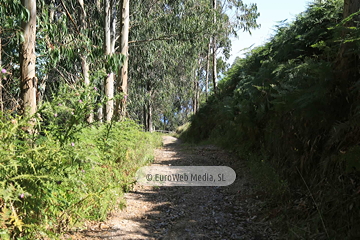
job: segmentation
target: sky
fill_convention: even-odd
[[[238,38],[232,38],[232,47],[231,56],[227,62],[230,64],[232,64],[236,57],[244,57],[244,51],[240,51],[243,49],[248,48],[253,44],[255,45],[252,47],[264,45],[273,33],[274,26],[277,25],[277,22],[287,19],[287,22],[290,22],[295,19],[296,15],[306,10],[308,3],[313,2],[312,0],[255,0],[244,0],[243,2],[247,4],[256,3],[258,8],[260,15],[257,22],[262,25],[260,29],[252,30],[252,34],[250,37],[249,33],[238,31]]]

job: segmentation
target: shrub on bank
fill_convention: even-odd
[[[63,91],[63,95],[40,107],[39,113],[34,125],[34,121],[8,115],[2,115],[0,119],[0,238],[5,239],[37,239],[47,236],[53,236],[78,224],[85,220],[104,220],[109,212],[117,206],[122,206],[123,202],[119,200],[124,192],[130,189],[134,181],[133,176],[138,168],[150,162],[153,158],[153,149],[161,144],[161,139],[158,135],[143,132],[137,124],[129,120],[104,124],[97,123],[90,125],[84,121],[91,105],[91,89]]]

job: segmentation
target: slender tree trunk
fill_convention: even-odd
[[[201,55],[199,54],[198,66],[199,66],[198,72],[196,80],[196,96],[197,106],[196,111],[197,113],[200,107],[200,81],[202,68],[201,65]]]
[[[89,86],[90,84],[89,71],[89,63],[87,62],[87,58],[86,53],[82,53],[80,54],[82,69],[82,73],[84,78],[84,82],[86,86]],[[86,31],[87,25],[86,18],[87,16],[84,5],[84,1],[82,0],[78,0],[79,4],[81,8],[79,10],[80,21],[79,24],[80,28],[80,32],[84,33],[85,29]],[[94,114],[93,113],[93,109],[89,109],[91,108],[88,109],[89,113],[87,116],[86,120],[88,123],[92,123]]]
[[[195,68],[194,73],[194,89],[193,106],[193,114],[196,114],[199,108],[199,81],[200,73],[199,75],[200,70],[196,70]],[[201,60],[199,56],[199,61],[198,66],[200,67]]]
[[[216,50],[217,50],[216,47],[216,37],[214,37],[213,40],[213,69],[212,73],[213,77],[213,83],[214,93],[218,92],[217,91],[217,65]]]
[[[121,0],[122,5],[121,6],[121,30],[120,41],[121,53],[126,57],[123,66],[119,68],[119,73],[117,77],[117,93],[121,93],[124,95],[124,99],[118,99],[116,103],[116,107],[115,112],[117,118],[124,117],[126,114],[126,103],[128,91],[128,48],[129,26],[129,0]]]
[[[146,100],[147,116],[146,115],[147,125],[147,130],[150,132],[152,132],[152,127],[153,129],[152,122],[152,93],[151,84],[149,80],[146,83],[146,89],[149,96],[150,97]]]
[[[209,76],[210,64],[211,46],[211,40],[210,38],[208,45],[207,59],[206,74],[205,85],[205,89],[206,101],[208,97],[208,89],[209,83],[208,85],[209,80]]]
[[[22,102],[22,106],[23,114],[31,116],[36,113],[36,94],[37,84],[36,71],[35,67],[36,61],[35,47],[36,43],[35,41],[36,37],[36,0],[22,0],[22,4],[28,11],[30,15],[28,22],[22,22],[22,32],[24,37],[24,41],[20,45],[20,68],[21,76],[20,85]]]
[[[104,43],[105,55],[111,56],[114,52],[115,44],[115,18],[113,0],[105,0],[104,13],[105,17],[104,38],[105,39]],[[110,72],[105,79],[104,87],[105,89],[105,95],[107,99],[105,106],[105,118],[106,122],[110,122],[112,120],[114,109],[114,73]]]
[[[164,114],[163,116],[163,129],[165,132],[166,128],[166,119]]]
[[[200,91],[199,80],[197,80],[196,83],[196,98],[197,106],[196,104],[197,108],[196,106],[196,112],[198,112],[200,105]]]
[[[89,65],[87,61],[87,58],[85,57],[81,57],[82,67],[82,73],[84,78],[84,82],[86,86],[90,85],[89,70]]]
[[[104,111],[102,106],[100,106],[97,110],[97,119],[99,122],[103,122],[103,111]]]
[[[51,0],[50,3],[49,15],[49,19],[50,23],[53,23],[54,18],[55,14],[55,8],[56,10],[55,5],[55,0]]]
[[[148,105],[148,116],[147,118],[148,122],[147,126],[148,124],[148,131],[151,132],[153,131],[152,114],[152,109],[151,100],[149,100]]]
[[[147,106],[146,102],[143,106],[143,119],[144,129],[145,131],[149,131],[147,121]]]
[[[101,0],[96,0],[96,7],[99,12],[101,12]]]
[[[47,84],[47,81],[49,77],[49,73],[46,73],[38,82],[38,89],[36,101],[37,102],[37,106],[41,105],[42,102],[45,95],[46,88]],[[50,2],[49,15],[49,20],[50,24],[53,24],[54,23],[55,15],[55,9],[56,11],[55,4],[55,0],[51,0]],[[47,44],[48,50],[50,50],[54,47],[53,46],[50,41],[50,37],[47,35],[46,34],[45,39]]]
[[[217,89],[217,60],[216,56],[217,48],[216,34],[214,34],[213,39],[213,43],[212,41],[213,47],[213,67],[212,71],[213,79],[213,86],[214,92],[216,95]],[[215,26],[217,20],[216,19],[217,0],[213,0],[214,18],[213,22]]]
[[[86,57],[85,56],[81,56],[82,72],[83,72],[84,82],[86,86],[88,86],[90,85],[89,68],[89,64]],[[86,120],[88,123],[92,123],[94,119],[94,116],[93,109],[91,108],[88,109],[89,113],[87,115]]]

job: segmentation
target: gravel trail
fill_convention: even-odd
[[[157,187],[143,186],[136,184],[131,192],[125,194],[127,206],[124,210],[115,212],[105,223],[93,224],[85,230],[66,236],[71,239],[173,239],[235,239],[258,240],[278,239],[276,234],[273,230],[267,216],[261,212],[265,195],[253,189],[251,179],[248,174],[244,163],[225,151],[213,146],[190,146],[182,143],[176,138],[169,136],[163,136],[164,147],[156,151],[154,165],[191,166],[230,166],[236,171],[237,177],[235,182],[229,186],[223,187],[187,187],[183,186],[171,187]]]

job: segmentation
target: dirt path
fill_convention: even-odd
[[[156,151],[155,164],[160,165],[185,166],[230,166],[236,171],[237,179],[232,185],[224,187],[151,187],[136,185],[132,192],[126,194],[127,208],[115,214],[105,223],[90,227],[85,231],[72,235],[72,239],[206,239],[241,239],[254,240],[277,239],[276,234],[272,231],[271,224],[261,212],[262,201],[260,193],[255,192],[252,187],[248,176],[245,171],[245,167],[226,152],[213,146],[200,146],[192,147],[181,144],[175,137],[165,136],[163,148]]]

